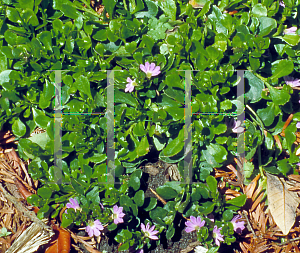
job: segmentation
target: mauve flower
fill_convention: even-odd
[[[186,221],[185,224],[187,226],[185,230],[188,234],[189,233],[195,230],[198,230],[205,225],[205,220],[201,221],[201,217],[197,217],[197,218],[193,216],[190,216],[190,221]]]
[[[226,122],[227,128],[232,130],[232,132],[236,133],[240,133],[244,132],[244,127],[241,127],[241,123],[243,123],[239,120],[236,121],[234,118],[231,118],[228,122],[228,119]]]
[[[243,217],[241,215],[237,215],[231,220],[231,224],[232,223],[234,227],[234,231],[240,234],[241,233],[244,228],[245,230],[244,221],[237,221]]]
[[[134,81],[137,79],[131,80],[128,76],[127,80],[128,84],[126,85],[125,92],[131,92],[133,91],[135,86],[137,86],[137,83]]]
[[[300,166],[300,162],[295,165]]]
[[[155,229],[155,225],[153,225],[150,229],[150,226],[148,222],[145,228],[145,226],[142,222],[141,227],[141,228],[146,237],[147,237],[153,240],[158,240],[158,237],[155,235],[160,232],[153,229]]]
[[[73,208],[75,211],[76,213],[76,209],[77,210],[81,211],[82,210],[80,206],[79,205],[78,201],[74,198],[71,198],[69,199],[70,203],[67,203],[66,206],[68,208]],[[65,213],[67,213],[67,209],[66,208]]]
[[[286,29],[285,29],[283,33],[284,34],[295,34],[297,30],[297,27],[291,27]]]
[[[150,63],[148,62],[146,62],[145,65],[141,64],[140,65],[140,69],[144,72],[145,72],[148,79],[149,79],[153,76],[156,76],[160,74],[161,73],[160,70],[160,66],[156,66],[155,63],[148,64]]]
[[[299,128],[300,128],[300,122],[297,122],[296,127]]]
[[[293,78],[295,77],[288,76],[284,76],[284,79],[287,85],[291,85],[292,87],[296,87],[300,86],[300,80],[298,79]]]
[[[224,241],[223,236],[220,232],[222,228],[219,228],[218,230],[217,226],[214,226],[213,233],[213,237],[215,238],[215,242],[217,246],[220,246],[220,241]]]
[[[88,226],[84,228],[90,237],[91,237],[95,235],[95,236],[99,236],[100,235],[100,231],[104,229],[104,228],[101,223],[97,218],[95,221],[89,221]]]
[[[123,207],[119,207],[116,205],[114,206],[113,207],[113,213],[112,217],[114,220],[114,222],[115,224],[122,223],[125,221],[122,219],[125,215],[126,214],[121,211],[123,211]]]

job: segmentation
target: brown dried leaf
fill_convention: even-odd
[[[290,186],[288,186],[283,178],[278,178],[278,177],[268,173],[266,173],[267,177],[267,183],[268,199],[270,211],[275,221],[278,226],[282,231],[284,235],[287,235],[295,222],[296,214],[296,210],[300,202],[297,193],[289,191],[288,190]]]

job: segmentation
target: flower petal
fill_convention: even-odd
[[[145,66],[142,64],[140,64],[140,69],[144,72],[146,73],[147,72]]]

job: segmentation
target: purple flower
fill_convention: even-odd
[[[284,79],[287,85],[291,85],[292,87],[296,87],[300,86],[300,80],[298,79],[293,78],[295,77],[288,76],[284,76]]]
[[[68,208],[72,208],[76,211],[77,210],[81,211],[82,210],[80,206],[79,205],[78,201],[74,198],[71,198],[69,199],[70,203],[67,203],[66,206]],[[67,213],[67,209],[66,208],[65,213]]]
[[[104,228],[101,223],[97,218],[95,221],[89,221],[88,226],[84,228],[90,237],[91,237],[95,235],[95,236],[99,236],[100,235],[100,231],[104,229]]]
[[[231,131],[235,133],[240,133],[244,132],[244,127],[241,127],[241,123],[243,123],[239,120],[236,121],[234,118],[231,118],[228,122],[228,119],[226,123],[228,129],[229,129],[233,130]]]
[[[237,221],[243,217],[241,215],[237,215],[231,220],[231,224],[232,223],[234,227],[234,231],[240,234],[245,227],[244,225],[244,221]]]
[[[145,228],[145,226],[142,222],[141,227],[141,228],[146,237],[147,237],[153,240],[158,240],[158,237],[155,235],[160,232],[153,229],[155,229],[155,225],[153,225],[150,229],[150,226],[148,222]]]
[[[137,83],[134,81],[137,79],[131,80],[128,76],[127,81],[128,82],[125,89],[125,92],[131,92],[133,91],[135,86],[137,86]]]
[[[296,127],[299,128],[300,128],[300,122],[297,122]]]
[[[140,65],[140,69],[144,72],[145,72],[148,79],[149,79],[153,76],[156,76],[160,74],[161,73],[160,70],[160,66],[156,66],[155,63],[148,64],[150,63],[148,62],[146,62],[145,65],[141,64]]]
[[[123,207],[119,207],[116,205],[114,206],[113,207],[113,213],[112,217],[114,220],[114,222],[115,224],[122,223],[125,221],[122,219],[125,215],[126,214],[121,211],[123,211]]]
[[[190,221],[186,221],[185,224],[187,226],[185,230],[188,234],[189,233],[195,230],[198,230],[205,225],[205,220],[201,221],[201,217],[197,217],[197,218],[193,216],[190,216]]]
[[[213,237],[215,238],[215,242],[217,246],[220,246],[220,241],[224,241],[223,236],[220,232],[222,228],[219,228],[218,230],[217,226],[214,226],[213,233]]]
[[[300,162],[295,165],[300,166]]]
[[[285,7],[285,5],[283,1],[280,1],[279,4],[280,6]]]
[[[283,33],[284,34],[295,34],[297,30],[297,27],[291,27],[286,29],[285,29]]]

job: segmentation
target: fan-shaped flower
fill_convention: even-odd
[[[224,241],[223,236],[220,232],[222,228],[219,228],[218,230],[217,226],[214,226],[213,233],[213,237],[215,238],[215,242],[217,246],[220,246],[220,241]]]
[[[73,208],[75,211],[76,213],[76,209],[77,210],[81,211],[82,209],[79,205],[78,201],[74,198],[70,198],[69,201],[71,203],[67,203],[66,206],[67,209],[65,211],[66,214],[67,212],[68,207],[69,208]]]
[[[128,76],[127,81],[128,82],[125,89],[125,92],[131,92],[133,91],[135,86],[137,86],[136,79],[132,80],[131,80]]]
[[[89,225],[85,227],[85,229],[89,236],[91,237],[95,235],[95,236],[99,236],[100,235],[100,231],[104,229],[104,228],[101,223],[97,218],[95,221],[90,220],[88,223]]]
[[[148,62],[146,62],[145,65],[141,64],[140,65],[140,69],[144,72],[145,72],[148,79],[149,79],[153,76],[156,76],[160,74],[161,73],[160,68],[160,66],[156,66],[155,63],[148,64],[150,63]]]
[[[238,233],[241,233],[244,228],[245,228],[244,223],[246,222],[242,221],[237,221],[239,220],[243,217],[241,215],[237,215],[231,220],[231,224],[232,223],[234,227],[234,231]]]
[[[193,216],[190,216],[190,221],[186,221],[185,224],[187,226],[185,230],[188,234],[189,233],[193,231],[198,230],[205,225],[205,220],[201,221],[201,217],[197,217],[197,218]]]
[[[158,240],[158,237],[155,235],[160,232],[153,229],[155,229],[155,225],[153,225],[150,229],[150,226],[148,222],[145,228],[145,226],[142,222],[141,227],[141,228],[146,237],[147,237],[153,240]]]
[[[114,206],[113,207],[113,213],[112,217],[114,220],[114,222],[115,224],[122,223],[125,221],[122,219],[125,215],[125,213],[123,213],[123,207],[119,207],[116,205]]]

